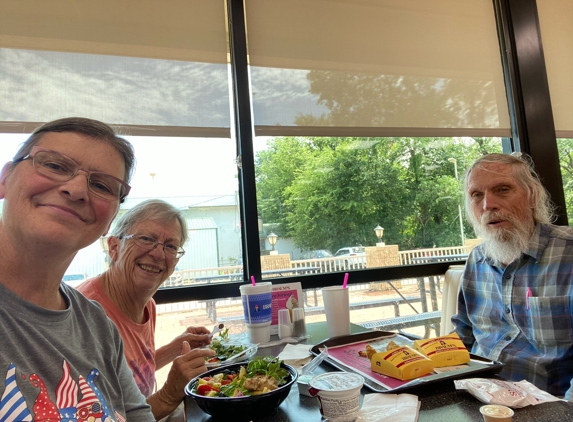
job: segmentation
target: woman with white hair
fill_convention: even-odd
[[[205,327],[188,327],[184,333],[165,346],[155,350],[155,339],[156,307],[153,296],[162,283],[172,274],[179,259],[185,252],[182,247],[187,239],[186,221],[179,210],[162,200],[148,200],[137,205],[125,213],[119,220],[107,240],[111,265],[106,272],[82,284],[78,288],[85,296],[100,303],[108,315],[117,325],[125,345],[125,356],[140,390],[146,397],[155,417],[159,419],[171,414],[184,399],[184,386],[194,377],[206,371],[205,358],[215,354],[210,348],[200,348],[210,343],[209,332]],[[155,371],[173,362],[164,386],[155,392]]]

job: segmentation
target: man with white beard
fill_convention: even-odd
[[[500,376],[509,380],[519,381],[525,379],[551,394],[570,397],[571,391],[567,392],[573,380],[573,227],[552,225],[553,207],[528,157],[503,154],[488,154],[477,160],[469,169],[465,179],[466,213],[478,237],[485,241],[474,249],[467,260],[458,299],[458,312],[452,319],[456,331],[470,352],[505,363]]]

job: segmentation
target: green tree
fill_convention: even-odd
[[[384,241],[389,244],[397,244],[404,249],[461,244],[457,207],[461,200],[461,184],[454,176],[454,169],[448,158],[457,158],[460,174],[485,148],[492,151],[500,149],[499,143],[494,140],[475,142],[470,138],[454,139],[410,138],[276,138],[269,142],[269,149],[259,155],[257,161],[261,166],[257,168],[259,209],[266,222],[279,223],[282,237],[291,237],[297,246],[306,249],[337,249],[343,246],[370,245],[376,241],[373,228],[380,223],[385,229]],[[466,223],[465,232],[471,237],[471,229]]]
[[[563,182],[563,186],[567,210],[567,215],[570,226],[573,221],[573,139],[557,139],[558,144],[560,163]]]

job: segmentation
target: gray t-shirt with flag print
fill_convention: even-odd
[[[68,309],[61,311],[47,310],[24,300],[0,284],[0,373],[6,378],[3,386],[0,380],[0,420],[13,421],[60,420],[64,422],[81,422],[92,420],[123,422],[127,421],[142,422],[155,420],[143,396],[139,391],[124,357],[122,340],[115,326],[102,309],[72,288],[62,283],[60,289],[68,303]]]

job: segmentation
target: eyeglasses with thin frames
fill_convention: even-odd
[[[138,235],[132,234],[124,236],[118,238],[121,239],[130,239],[134,241],[136,245],[145,250],[151,251],[151,250],[155,249],[158,245],[162,245],[164,254],[173,258],[179,259],[185,254],[185,250],[181,247],[168,242],[161,243],[157,239],[144,235]]]
[[[73,179],[81,170],[87,174],[88,187],[89,191],[100,198],[109,201],[123,200],[128,194],[131,188],[129,185],[120,179],[107,173],[87,170],[82,168],[72,159],[56,151],[46,149],[36,146],[34,146],[28,155],[14,161],[14,165],[25,160],[31,159],[34,169],[40,174],[58,182],[65,182]]]

